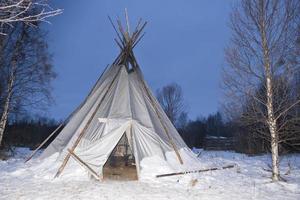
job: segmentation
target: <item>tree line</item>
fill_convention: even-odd
[[[34,118],[28,117],[13,122],[8,124],[5,131],[7,133],[4,135],[3,142],[7,148],[16,147],[29,147],[30,149],[34,149],[40,144],[59,126],[60,122],[53,119],[49,119],[44,117],[36,117]],[[58,135],[56,134],[44,145],[46,146]]]

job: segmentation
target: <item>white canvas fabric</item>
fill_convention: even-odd
[[[67,150],[72,148],[79,135],[95,112],[96,112],[74,152],[77,155],[95,171],[102,175],[102,169],[109,156],[120,139],[125,133],[134,155],[137,167],[138,177],[141,178],[146,174],[141,172],[145,166],[141,165],[144,159],[156,157],[160,160],[155,167],[168,166],[171,173],[180,170],[190,170],[199,167],[199,161],[190,149],[186,145],[175,128],[170,121],[144,81],[141,71],[137,68],[128,72],[125,66],[113,65],[105,71],[81,107],[73,116],[53,142],[46,148],[40,157],[45,158],[57,152],[60,154],[57,162],[62,162],[68,152]],[[179,152],[183,160],[183,165],[180,164],[162,123],[164,124],[172,140]]]

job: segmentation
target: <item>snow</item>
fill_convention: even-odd
[[[282,157],[281,164],[281,169],[282,175],[286,182],[271,182],[268,164],[270,163],[270,155],[266,155],[249,157],[249,156],[232,152],[220,151],[206,151],[194,149],[195,153],[198,155],[203,169],[213,167],[221,167],[230,164],[235,164],[236,168],[209,172],[169,177],[126,182],[116,181],[106,181],[102,182],[88,179],[85,171],[76,165],[68,167],[61,177],[57,179],[52,179],[58,167],[55,163],[56,155],[51,156],[49,159],[42,161],[36,159],[24,164],[24,158],[31,152],[27,149],[23,148],[17,148],[16,153],[14,157],[4,161],[0,161],[0,199],[106,199],[110,200],[119,199],[141,199],[146,200],[151,199],[177,199],[226,200],[230,199],[247,200],[251,199],[260,200],[273,200],[278,199],[293,200],[300,199],[300,154],[291,154]],[[165,171],[164,167],[150,171],[151,165],[156,166],[153,159],[144,160],[143,165],[147,166],[147,173],[157,174]]]

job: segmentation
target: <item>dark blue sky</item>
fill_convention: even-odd
[[[229,43],[230,33],[228,26],[229,16],[232,6],[233,0],[191,0],[187,1],[179,0],[153,0],[149,1],[135,0],[104,1],[94,0],[56,0],[52,6],[65,9],[63,14],[50,20],[52,25],[45,25],[49,31],[49,46],[53,56],[54,65],[58,76],[53,85],[53,95],[56,103],[49,108],[51,118],[63,119],[81,102],[106,66],[112,62],[117,55],[119,50],[113,40],[116,36],[106,16],[110,15],[113,19],[117,16],[124,18],[124,8],[128,9],[132,28],[140,16],[149,23],[145,29],[146,35],[135,49],[135,53],[148,83],[153,91],[171,82],[176,82],[183,88],[185,100],[188,108],[189,117],[193,119],[199,116],[205,116],[216,111],[220,106],[222,95],[220,87],[221,68],[224,64],[224,48]]]

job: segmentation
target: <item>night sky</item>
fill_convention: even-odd
[[[48,38],[50,50],[53,56],[53,63],[58,76],[53,83],[53,95],[55,102],[48,111],[51,117],[59,120],[64,118],[80,104],[106,66],[112,62],[120,50],[113,40],[116,35],[107,17],[109,14],[114,20],[118,15],[124,20],[124,8],[128,9],[132,29],[140,17],[148,22],[145,36],[135,49],[135,54],[144,74],[146,80],[151,87],[153,91],[169,83],[175,82],[182,87],[190,119],[200,116],[205,116],[218,110],[222,101],[221,78],[221,69],[224,64],[224,49],[229,42],[230,36],[230,31],[228,27],[230,13],[234,0],[191,0],[187,1],[179,0],[153,0],[149,1],[135,0],[102,1],[98,0],[57,0],[53,1],[53,7],[65,9],[63,14],[51,19],[51,24],[44,25],[49,32]]]

